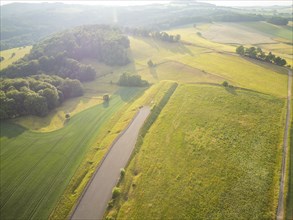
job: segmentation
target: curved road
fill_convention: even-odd
[[[277,212],[277,220],[283,220],[285,216],[284,215],[284,189],[286,181],[286,166],[287,160],[286,162],[287,154],[288,136],[289,132],[290,116],[291,108],[292,80],[292,71],[288,69],[288,90],[287,103],[286,122],[285,126],[283,144],[282,163],[281,179],[280,184],[279,198]]]
[[[117,183],[119,179],[120,175],[120,169],[125,167],[128,161],[135,146],[139,131],[143,124],[146,119],[150,113],[150,108],[145,106],[146,107],[141,108],[138,113],[128,127],[124,131],[114,143],[107,154],[99,167],[93,176],[81,197],[71,216],[71,219],[87,220],[102,219],[108,203],[112,196],[112,189]]]

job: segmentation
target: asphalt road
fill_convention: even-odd
[[[282,162],[282,167],[280,185],[279,198],[277,212],[277,220],[283,220],[284,216],[284,189],[286,181],[286,162],[287,164],[286,157],[287,159],[288,138],[290,122],[291,105],[292,85],[292,71],[288,70],[288,87],[287,106],[286,119],[284,133],[283,145]]]
[[[117,140],[111,148],[101,164],[94,175],[89,184],[82,195],[76,207],[71,216],[71,219],[87,220],[91,219],[102,219],[104,213],[107,207],[108,202],[112,196],[112,188],[116,185],[118,180],[120,176],[120,169],[125,167],[128,161],[135,146],[139,131],[147,117],[150,113],[150,108],[145,106],[146,107],[141,108],[129,126]]]

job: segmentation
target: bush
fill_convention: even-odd
[[[103,100],[106,102],[108,102],[110,98],[108,94],[104,94],[106,95],[103,95]]]
[[[221,84],[225,87],[228,87],[229,85],[230,84],[226,81],[225,81]]]
[[[121,168],[120,173],[120,178],[122,179],[125,175],[125,169],[123,168]]]
[[[112,191],[112,199],[114,199],[118,197],[121,193],[121,191],[119,187],[114,187]]]
[[[70,113],[66,113],[65,116],[66,119],[69,119],[70,117]]]

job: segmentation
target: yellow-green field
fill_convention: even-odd
[[[117,219],[274,219],[278,198],[279,172],[282,141],[282,133],[284,124],[283,115],[285,108],[284,100],[268,95],[248,91],[229,89],[219,86],[193,85],[180,85],[163,110],[158,119],[146,134],[139,152],[135,155],[127,169],[126,174],[119,186],[123,190],[118,200],[115,204],[115,208],[109,211],[108,217],[117,217]]]
[[[65,219],[112,142],[131,120],[140,105],[156,105],[175,81],[179,83],[179,87],[145,138],[141,149],[131,162],[122,185],[124,196],[130,196],[128,201],[121,200],[116,204],[116,208],[121,207],[118,218],[125,219],[143,217],[147,219],[172,217],[181,218],[198,217],[214,219],[257,218],[274,218],[278,188],[278,166],[284,111],[284,99],[287,94],[287,78],[286,71],[278,67],[234,55],[236,46],[212,41],[196,33],[203,33],[216,24],[201,24],[194,28],[189,26],[168,30],[171,34],[181,34],[182,43],[170,43],[148,38],[130,37],[130,46],[129,55],[132,62],[124,67],[111,67],[90,59],[84,59],[83,63],[92,65],[97,70],[97,79],[84,85],[84,96],[68,100],[45,117],[26,116],[8,121],[9,128],[4,124],[0,127],[9,133],[7,137],[1,136],[1,148],[3,143],[19,148],[11,143],[24,143],[32,138],[48,137],[52,142],[54,134],[67,135],[75,134],[74,140],[82,140],[84,136],[85,150],[75,144],[70,149],[71,140],[60,140],[60,150],[49,152],[47,160],[57,155],[65,160],[70,152],[74,152],[75,163],[71,161],[67,168],[62,171],[61,162],[50,168],[69,173],[64,179],[59,174],[45,170],[38,178],[31,173],[18,190],[23,192],[24,198],[12,197],[11,204],[17,201],[24,206],[15,210],[28,210],[22,216],[50,217],[50,219]],[[152,84],[149,89],[121,88],[116,83],[123,72],[140,75]],[[292,57],[287,44],[282,43],[266,44],[260,41],[261,48],[285,55],[287,60]],[[31,47],[1,51],[1,56],[10,56],[14,51],[16,55],[6,65],[28,53]],[[194,85],[208,83],[219,84],[224,81],[252,91],[228,89],[218,86]],[[46,188],[51,183],[56,184],[56,191],[51,197],[43,197]],[[116,105],[104,106],[102,96],[107,93]],[[38,156],[46,151],[45,144],[41,141],[41,148],[36,154],[32,153],[32,161],[36,161]],[[25,163],[26,156],[13,166],[20,171],[21,165],[31,166],[31,163]],[[249,27],[244,27],[245,37],[255,32]],[[32,178],[37,178],[40,188],[36,185],[28,186]],[[68,124],[65,120],[64,116],[68,111],[73,119]],[[25,199],[30,192],[34,199],[27,204]],[[155,63],[155,67],[149,68],[147,63],[150,59]],[[82,121],[97,122],[88,127]],[[92,128],[94,133],[91,140],[87,134]],[[7,138],[19,130],[23,131],[12,138]],[[49,201],[38,204],[33,203],[40,199]],[[58,187],[55,182],[54,174],[61,183]],[[4,65],[10,59],[5,59],[1,64],[2,69]],[[233,30],[241,27],[236,25],[229,27]],[[78,129],[83,129],[82,134],[78,136]],[[35,189],[38,195],[32,193],[31,189]],[[116,211],[112,210],[110,214],[115,216]],[[32,211],[36,207],[36,212]]]
[[[23,47],[16,48],[0,51],[0,56],[5,58],[4,59],[4,60],[0,62],[0,70],[4,69],[5,68],[14,62],[23,57],[31,51],[32,46],[27,46]]]

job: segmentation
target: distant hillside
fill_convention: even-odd
[[[211,4],[201,3],[197,3],[186,1],[177,1],[162,5],[158,4],[141,6],[130,6],[126,7],[94,5],[73,5],[58,3],[42,3],[38,4],[26,3],[15,3],[1,6],[1,37],[0,48],[1,50],[34,44],[45,37],[53,33],[61,31],[72,27],[89,24],[113,24],[121,26],[146,27],[158,30],[167,29],[171,27],[182,25],[190,23],[216,21],[252,21],[264,19],[258,15],[264,13],[265,15],[276,14],[276,11],[272,12],[265,10],[264,11],[251,9],[247,10],[241,10],[236,8],[220,7]],[[282,16],[292,16],[289,14],[287,15],[283,13]]]

